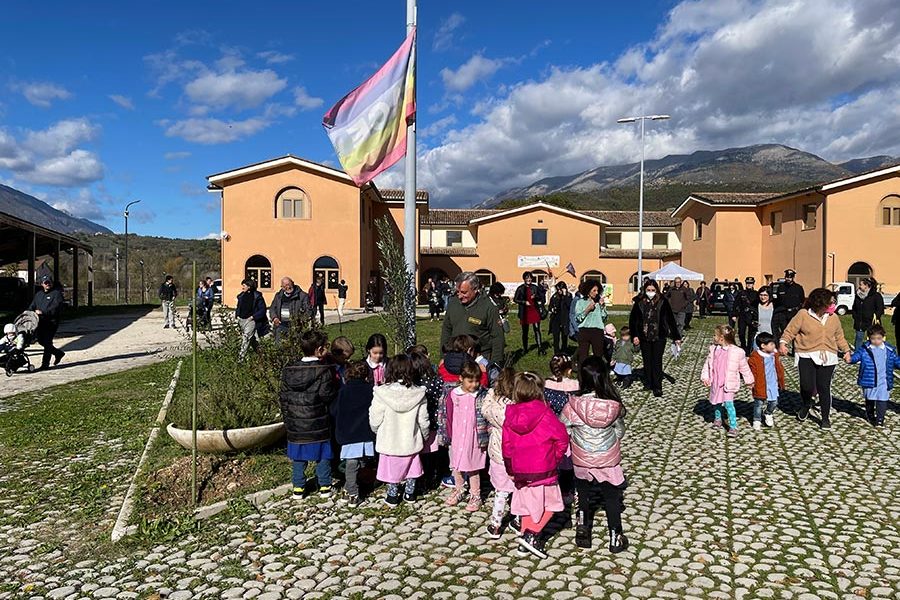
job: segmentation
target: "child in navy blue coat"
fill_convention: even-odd
[[[374,444],[375,436],[369,425],[369,411],[373,398],[373,385],[368,379],[370,374],[369,367],[365,361],[354,361],[347,363],[345,371],[346,382],[341,388],[331,408],[335,429],[335,439],[341,447],[340,458],[345,461],[345,489],[346,495],[343,499],[352,506],[357,506],[362,502],[358,482],[358,473],[367,458],[374,458],[375,454]]]
[[[857,347],[852,356],[847,355],[846,361],[851,364],[859,363],[858,385],[862,388],[865,401],[867,418],[874,426],[883,427],[888,403],[893,385],[893,371],[900,368],[900,359],[895,348],[885,341],[885,331],[882,326],[877,324],[870,327],[867,332],[868,341]]]

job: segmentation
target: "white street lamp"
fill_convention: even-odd
[[[643,206],[644,184],[644,167],[645,151],[644,140],[645,120],[651,120],[656,121],[669,119],[670,115],[644,115],[622,118],[617,120],[618,123],[629,123],[640,122],[641,151],[640,170],[639,211],[639,229],[638,252],[638,278],[637,283],[639,289],[642,284],[644,275],[643,264]]]

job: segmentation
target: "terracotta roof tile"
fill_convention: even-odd
[[[451,247],[424,247],[420,248],[420,255],[464,256],[477,256],[477,248],[453,246]]]
[[[643,249],[643,258],[659,259],[676,257],[681,255],[681,250],[677,249]],[[600,258],[637,258],[637,249],[601,249]]]
[[[473,219],[492,215],[503,211],[495,209],[442,209],[430,208],[427,213],[421,216],[421,225],[454,225],[463,226],[467,225],[469,221]]]
[[[611,227],[638,227],[638,211],[579,211],[586,214],[609,222]],[[644,211],[644,227],[673,227],[680,225],[681,221],[672,217],[670,211]]]
[[[694,192],[690,196],[716,204],[745,204],[749,206],[753,206],[772,198],[784,195],[780,192],[757,193],[735,192]]]
[[[496,214],[506,211],[498,209],[442,209],[432,208],[426,213],[421,216],[421,225],[445,225],[466,226],[471,220]],[[614,227],[638,227],[638,211],[591,211],[585,210],[580,212],[591,217],[607,221]],[[644,224],[648,227],[674,227],[680,224],[680,220],[672,218],[670,211],[644,211]]]
[[[388,189],[379,189],[381,196],[384,200],[403,200],[405,192],[403,189],[386,188]],[[429,191],[420,189],[416,193],[416,200],[429,200]]]

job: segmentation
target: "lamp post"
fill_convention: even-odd
[[[831,275],[832,285],[835,281],[835,271],[836,253],[827,253],[827,257],[831,259],[832,264]]]
[[[618,123],[629,123],[640,122],[641,151],[640,168],[639,211],[639,228],[638,251],[638,274],[637,285],[639,289],[643,282],[644,271],[643,270],[643,206],[644,184],[644,170],[645,148],[644,142],[645,120],[652,120],[654,121],[670,119],[670,115],[642,115],[622,118],[617,120]]]
[[[146,305],[146,292],[144,272],[144,261],[140,259],[139,263],[141,270],[141,303]]]
[[[142,200],[136,200],[127,204],[124,211],[125,229],[125,246],[124,250],[125,272],[124,276],[125,280],[125,289],[124,296],[126,305],[129,301],[129,283],[130,285],[128,270],[128,226],[129,208],[133,205],[140,202]]]

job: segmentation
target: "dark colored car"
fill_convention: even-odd
[[[28,291],[28,285],[26,281],[19,277],[0,277],[0,310],[15,312],[17,313],[25,308],[30,299]]]
[[[710,314],[718,313],[721,314],[727,314],[727,311],[724,300],[725,296],[725,291],[727,286],[734,286],[735,290],[735,294],[743,288],[743,285],[739,282],[725,282],[715,281],[710,287],[711,300],[710,309]]]

